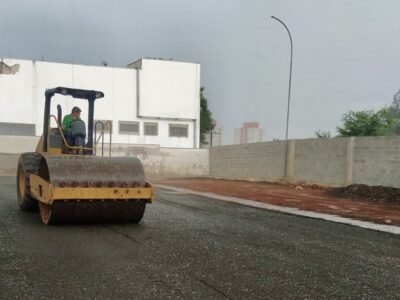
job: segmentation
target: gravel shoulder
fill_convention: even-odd
[[[332,189],[328,189],[316,186],[300,186],[271,183],[242,181],[236,180],[228,180],[205,178],[180,178],[178,179],[170,179],[154,180],[155,183],[188,189],[201,192],[208,192],[220,195],[252,200],[274,205],[286,207],[292,207],[307,211],[336,215],[353,219],[388,225],[400,225],[400,205],[398,204],[367,200],[361,196],[350,199],[336,196],[341,194],[338,189],[338,194],[332,195]]]

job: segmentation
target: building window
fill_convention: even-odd
[[[157,136],[158,134],[158,123],[152,122],[144,122],[144,135],[147,136]]]
[[[188,125],[180,124],[169,124],[169,136],[172,137],[188,137]]]
[[[104,129],[105,133],[113,132],[111,130],[111,126],[113,129],[113,124],[112,120],[94,120],[94,131],[96,128],[97,132],[100,132],[102,128],[102,126],[98,123],[96,122],[100,122],[104,124]],[[97,127],[96,125],[97,123]]]
[[[124,121],[120,121],[119,124],[119,134],[126,134],[139,135],[139,130],[140,132],[139,126],[139,122]]]
[[[25,136],[35,136],[35,124],[18,123],[14,123],[0,122],[0,135],[4,135]]]

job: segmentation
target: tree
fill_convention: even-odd
[[[203,93],[204,91],[204,87],[201,87],[200,92],[200,140],[201,144],[207,144],[205,140],[205,134],[213,130],[215,126],[215,122],[212,117],[212,114],[208,107],[208,101],[205,97]]]
[[[391,108],[383,108],[377,112],[371,111],[351,111],[344,115],[342,119],[343,123],[343,127],[337,127],[340,136],[372,136],[389,135],[392,133],[394,122],[394,118],[390,109]]]
[[[400,135],[400,90],[394,95],[392,104],[391,105],[388,109],[388,112],[392,120],[391,134]]]
[[[331,138],[331,132],[327,130],[326,131],[320,130],[319,130],[315,132],[315,136],[318,138],[327,139]]]
[[[392,108],[396,110],[400,110],[400,89],[393,97],[393,101],[391,107]]]
[[[343,123],[343,127],[337,127],[340,136],[371,136],[394,135],[400,135],[400,89],[393,97],[393,101],[390,107],[384,107],[376,112],[372,111],[359,111],[357,112],[351,111],[344,115],[342,119]]]

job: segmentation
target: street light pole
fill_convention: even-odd
[[[286,136],[285,134],[286,145],[285,166],[284,175],[285,179],[287,176],[287,172],[288,154],[289,149],[288,140],[289,125],[290,107],[291,87],[292,70],[293,50],[293,43],[290,31],[289,30],[285,23],[276,17],[275,16],[271,16],[272,19],[274,19],[282,24],[285,28],[289,36],[291,49],[290,60],[289,84],[288,91],[288,101],[287,108],[286,129]]]

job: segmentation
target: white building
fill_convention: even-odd
[[[113,142],[127,144],[147,144],[158,145],[162,147],[199,148],[200,124],[200,102],[199,98],[200,82],[200,64],[150,59],[142,59],[131,64],[126,68],[118,68],[98,66],[91,66],[12,59],[0,59],[0,135],[42,135],[43,125],[44,95],[46,89],[59,86],[103,91],[105,97],[95,101],[95,120],[111,120],[113,125]],[[87,102],[79,99],[68,99],[64,96],[56,95],[52,104],[52,114],[57,115],[56,110],[57,103],[62,105],[64,115],[70,113],[73,106],[79,106],[82,110],[82,117],[86,122]]]

